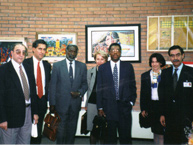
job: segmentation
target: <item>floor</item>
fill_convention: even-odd
[[[153,144],[153,140],[149,139],[132,139],[132,144],[145,144],[143,145],[149,144]],[[75,144],[89,144],[89,137],[76,137],[75,140]],[[56,144],[56,142],[51,141],[45,137],[43,137],[42,140],[42,144]]]

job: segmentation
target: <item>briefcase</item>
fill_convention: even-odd
[[[87,112],[85,112],[81,117],[81,134],[86,134],[84,135],[88,134],[89,131],[87,129]]]
[[[44,126],[43,135],[47,137],[49,140],[54,141],[56,140],[56,135],[58,126],[61,120],[61,119],[58,114],[57,112],[53,113],[56,115],[52,116],[51,113],[48,113],[45,118],[44,120],[45,124]]]
[[[96,115],[94,118],[93,123],[92,135],[96,138],[101,140],[105,140],[107,137],[107,131],[108,133],[107,128],[107,124],[106,117]]]
[[[142,115],[140,111],[139,116],[139,123],[141,128],[147,128],[151,127],[151,116],[149,112],[148,116],[144,117]]]

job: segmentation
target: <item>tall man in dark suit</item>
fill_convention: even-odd
[[[28,64],[30,66],[31,72],[34,72],[34,77],[36,81],[36,90],[37,96],[36,94],[38,106],[38,112],[39,120],[37,125],[38,127],[38,137],[36,138],[31,137],[31,144],[39,144],[41,143],[42,133],[42,127],[45,114],[47,111],[48,92],[48,88],[50,79],[51,65],[46,61],[42,60],[46,52],[47,46],[46,42],[43,40],[40,39],[33,42],[32,49],[33,53],[33,57],[32,57],[28,59],[24,60],[24,64]]]
[[[173,66],[167,69],[164,69],[161,77],[161,81],[159,86],[161,103],[160,108],[162,110],[160,120],[161,124],[165,127],[165,133],[164,140],[165,144],[184,144],[188,141],[185,134],[185,130],[183,130],[187,127],[191,127],[191,124],[193,120],[193,89],[192,85],[193,81],[193,68],[187,66],[182,63],[183,60],[185,56],[183,49],[179,46],[178,45],[174,45],[169,49],[168,54],[172,63],[173,63]]]
[[[38,122],[37,107],[37,103],[35,95],[35,81],[33,75],[30,70],[28,66],[22,64],[23,60],[24,60],[27,49],[23,44],[15,44],[11,52],[12,56],[12,60],[5,64],[0,67],[0,131],[2,135],[2,144],[30,144],[31,133],[32,121],[34,119],[36,124]]]
[[[119,133],[119,139],[121,144],[130,144],[131,142],[131,128],[132,120],[131,113],[132,107],[135,103],[136,97],[136,85],[134,71],[132,65],[129,63],[120,61],[121,51],[121,47],[120,45],[116,43],[112,43],[109,48],[109,53],[111,57],[111,61],[104,64],[100,66],[98,71],[97,86],[97,107],[99,111],[99,115],[102,116],[106,116],[107,121],[108,125],[108,142],[106,143],[112,144],[116,144],[117,142],[117,129]]]
[[[73,144],[77,126],[77,122],[80,109],[81,109],[81,105],[82,97],[85,93],[87,89],[87,69],[85,64],[81,62],[75,60],[76,57],[78,53],[78,47],[75,45],[68,45],[66,49],[66,59],[58,62],[54,63],[51,77],[50,88],[50,110],[52,113],[55,109],[61,118],[61,121],[58,128],[57,137],[57,143],[60,144]]]

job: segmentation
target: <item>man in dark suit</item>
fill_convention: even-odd
[[[31,144],[39,144],[41,143],[42,133],[42,128],[44,117],[47,111],[48,92],[48,88],[50,79],[51,65],[46,61],[42,60],[46,52],[47,46],[46,42],[43,40],[40,39],[33,42],[32,49],[33,53],[33,57],[32,57],[28,59],[24,60],[24,64],[28,64],[30,66],[31,72],[34,72],[34,77],[36,81],[36,88],[37,96],[36,94],[38,106],[38,112],[39,120],[37,125],[38,127],[38,137],[36,138],[31,137]],[[39,80],[40,78],[40,82]]]
[[[36,124],[38,122],[37,107],[37,103],[35,95],[35,81],[33,75],[30,70],[28,66],[22,64],[23,60],[24,60],[27,49],[23,44],[15,44],[11,52],[12,56],[12,60],[5,64],[0,67],[0,130],[2,137],[2,144],[30,144],[31,133],[32,121],[34,119]]]
[[[61,118],[61,121],[58,128],[57,135],[57,143],[60,144],[73,144],[77,126],[77,123],[79,112],[81,108],[81,104],[82,98],[84,95],[87,89],[87,69],[85,64],[81,62],[75,60],[76,57],[78,53],[78,47],[75,45],[68,45],[66,49],[66,59],[58,62],[54,63],[51,77],[50,88],[50,110],[52,113],[55,109]]]
[[[193,120],[193,89],[192,85],[193,81],[193,68],[187,66],[182,63],[183,60],[185,56],[183,49],[179,46],[178,45],[174,45],[169,49],[168,54],[173,65],[172,67],[163,70],[163,72],[161,76],[161,81],[159,86],[160,94],[161,106],[160,104],[161,111],[162,109],[160,120],[161,124],[165,127],[165,133],[164,140],[165,144],[183,144],[187,143],[188,140],[185,133],[185,128],[190,127]]]
[[[134,71],[132,65],[129,63],[120,61],[121,51],[121,47],[118,43],[114,43],[110,45],[109,49],[109,53],[111,57],[111,61],[104,64],[100,66],[98,71],[97,86],[97,107],[99,111],[99,115],[102,116],[106,116],[108,127],[108,136],[107,143],[110,144],[116,144],[117,142],[117,129],[119,133],[119,139],[121,144],[131,144],[131,123],[132,125],[131,114],[132,107],[135,103],[136,97],[136,85]]]

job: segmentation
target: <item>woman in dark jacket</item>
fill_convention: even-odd
[[[154,143],[157,144],[163,144],[163,137],[164,129],[160,122],[159,103],[159,91],[158,89],[159,83],[161,80],[161,66],[162,68],[165,64],[165,60],[163,56],[161,54],[157,53],[154,53],[150,56],[149,61],[149,65],[151,68],[150,70],[146,72],[141,75],[141,83],[140,102],[141,112],[143,117],[147,117],[149,115],[151,119],[151,129],[154,134]]]

